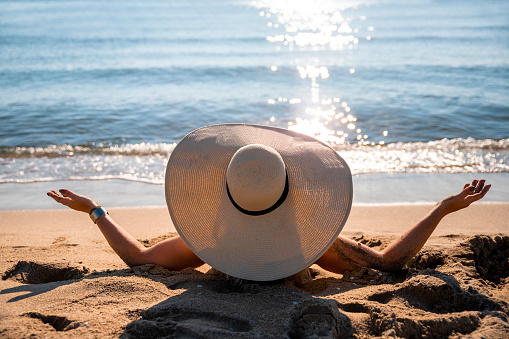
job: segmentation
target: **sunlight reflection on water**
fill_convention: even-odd
[[[331,145],[341,145],[347,143],[356,143],[362,145],[375,145],[362,131],[356,124],[357,119],[346,102],[337,98],[323,97],[320,93],[320,81],[331,77],[327,66],[322,64],[320,60],[320,51],[334,51],[339,53],[346,48],[352,48],[359,43],[359,28],[351,28],[352,18],[345,18],[343,14],[344,10],[358,5],[358,3],[339,3],[331,1],[320,0],[308,1],[266,1],[262,0],[251,3],[259,10],[259,15],[266,18],[270,27],[274,28],[279,34],[266,36],[268,42],[286,46],[291,53],[296,49],[314,52],[308,60],[295,60],[300,64],[295,68],[301,79],[309,82],[309,101],[304,98],[269,98],[267,102],[274,105],[278,104],[289,104],[296,105],[292,111],[298,116],[293,120],[287,122],[287,128],[312,136]],[[270,123],[281,123],[276,114],[270,118]],[[356,69],[348,67],[348,72],[351,76],[356,73]],[[277,65],[269,68],[275,72],[279,69]],[[367,17],[361,16],[356,20],[365,21]],[[372,32],[374,27],[368,26],[367,31]],[[377,145],[383,145],[385,141],[379,141]],[[365,40],[370,40],[371,36],[367,36]],[[384,136],[388,136],[385,130]]]

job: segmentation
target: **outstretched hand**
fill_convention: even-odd
[[[471,184],[467,183],[464,187],[462,191],[457,194],[448,197],[438,203],[445,209],[446,214],[451,213],[467,207],[474,202],[479,200],[483,198],[489,190],[491,186],[491,184],[485,185],[485,179],[479,180],[473,180]]]
[[[61,195],[56,192],[58,191],[53,190],[47,193],[48,196],[52,198],[57,202],[66,206],[74,210],[89,213],[94,207],[98,207],[100,205],[90,198],[86,196],[75,193],[67,189],[60,189],[59,191]]]

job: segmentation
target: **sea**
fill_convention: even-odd
[[[509,2],[501,0],[385,0],[327,1],[323,0],[197,1],[152,0],[142,1],[0,0],[0,209],[42,209],[58,207],[44,192],[63,187],[91,196],[106,206],[164,206],[164,171],[169,157],[177,142],[194,129],[211,124],[240,123],[269,125],[302,132],[329,144],[349,163],[354,179],[354,204],[401,204],[430,203],[454,193],[475,178],[485,178],[494,186],[484,201],[509,203]]]

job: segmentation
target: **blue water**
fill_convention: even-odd
[[[0,1],[0,183],[28,183],[57,180],[122,179],[159,184],[164,181],[164,165],[175,143],[192,130],[205,125],[228,122],[265,124],[302,131],[329,143],[343,155],[356,175],[383,173],[509,173],[509,1],[398,1],[154,1],[28,1]]]

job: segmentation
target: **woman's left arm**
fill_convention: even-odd
[[[467,207],[474,202],[483,198],[489,190],[492,185],[485,185],[485,180],[475,180],[470,184],[466,184],[461,192],[446,198],[439,202],[426,216],[413,226],[381,252],[375,250],[367,246],[342,236],[338,237],[330,248],[320,257],[316,263],[323,268],[336,273],[340,273],[353,270],[358,267],[366,267],[389,271],[401,269],[413,256],[419,252],[440,222],[446,215]]]

